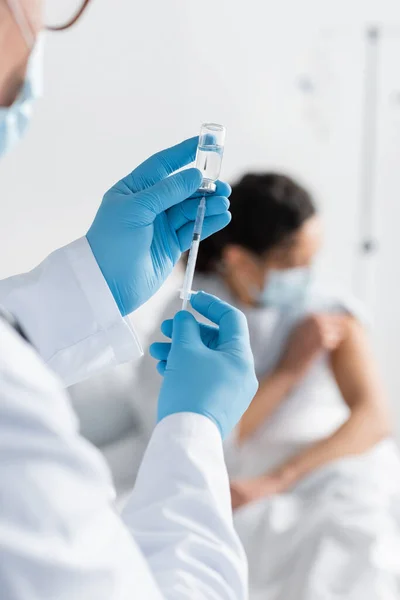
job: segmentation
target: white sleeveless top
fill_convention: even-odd
[[[255,433],[243,444],[237,446],[235,432],[225,443],[225,453],[227,466],[231,477],[249,477],[264,473],[278,466],[301,449],[332,434],[348,418],[349,410],[340,393],[329,365],[328,355],[324,354],[316,361],[302,381],[298,384],[271,417],[263,423]],[[248,322],[257,375],[261,379],[274,369],[285,348],[286,342],[295,325],[314,312],[347,313],[360,318],[361,311],[354,300],[342,294],[319,289],[315,286],[310,289],[309,299],[303,309],[284,310],[265,308],[251,308],[238,306],[246,315]],[[237,305],[221,279],[216,276],[196,276],[194,289],[207,291],[229,302]]]

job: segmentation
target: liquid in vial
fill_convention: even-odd
[[[223,155],[223,147],[216,145],[209,145],[205,146],[198,146],[196,162],[196,167],[202,172],[203,178],[203,185],[209,182],[215,182],[218,178],[220,174]]]

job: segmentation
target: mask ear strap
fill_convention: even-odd
[[[73,26],[80,18],[81,17],[88,6],[91,0],[84,0],[83,4],[82,5],[78,11],[66,24],[58,26],[46,26],[46,29],[50,31],[63,31]]]
[[[30,23],[29,22],[19,0],[6,0],[6,4],[7,4],[19,28],[27,46],[28,50],[32,49],[35,43],[35,34]]]

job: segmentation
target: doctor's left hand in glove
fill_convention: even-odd
[[[114,509],[111,477],[101,455],[80,436],[78,424],[63,388],[102,369],[134,358],[142,350],[126,316],[141,305],[158,289],[190,242],[198,201],[199,171],[192,169],[172,174],[195,159],[196,138],[154,155],[108,191],[86,236],[56,251],[30,272],[0,281],[0,303],[5,310],[0,317],[0,585],[2,600],[116,600],[178,598],[246,599],[247,595],[246,562],[232,523],[228,480],[223,457],[221,434],[234,425],[251,400],[256,386],[245,321],[234,311],[233,328],[221,313],[219,327],[212,332],[213,351],[219,352],[218,369],[214,369],[213,358],[197,339],[191,353],[186,340],[173,335],[171,360],[174,375],[160,399],[162,418],[155,428],[135,488],[121,518]],[[37,42],[43,6],[41,0],[0,0],[0,155],[20,138],[28,123],[32,102],[38,90],[37,81],[41,57]],[[229,223],[228,200],[229,186],[220,182],[208,203],[203,235],[209,235]],[[249,384],[235,387],[235,401],[231,408],[225,393],[233,380]],[[28,344],[8,322],[17,322],[32,344]],[[188,398],[191,374],[196,388],[196,397]],[[203,387],[196,385],[204,369]],[[186,384],[180,389],[180,375]]]
[[[171,175],[175,171],[195,160],[198,138],[194,138],[156,154],[119,182],[106,193],[95,219],[87,234],[87,238],[97,262],[109,286],[123,316],[134,311],[154,294],[165,280],[180,257],[181,253],[189,248],[192,237],[193,226],[200,197],[196,193],[202,182],[201,172],[193,168]],[[206,237],[227,225],[230,219],[228,196],[231,190],[227,184],[219,182],[215,193],[207,199],[207,209],[203,233]]]

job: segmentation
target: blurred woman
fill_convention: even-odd
[[[234,441],[238,451],[234,457],[226,449],[235,477],[254,476],[253,480],[236,482],[232,486],[234,507],[239,506],[262,495],[284,491],[303,477],[322,465],[343,456],[363,453],[390,434],[390,428],[386,401],[369,346],[363,315],[356,302],[348,296],[315,279],[313,264],[322,240],[322,224],[309,194],[291,179],[280,174],[246,175],[234,188],[231,200],[232,222],[225,231],[202,243],[197,268],[202,275],[195,284],[231,300],[245,309],[250,323],[253,347],[261,386],[259,391],[237,430]],[[260,464],[254,462],[254,443],[263,448],[264,440],[268,443],[268,457],[260,451]],[[283,454],[288,454],[287,462],[265,476],[264,469],[271,469],[275,460],[282,461]],[[246,461],[246,446],[250,441],[251,461]],[[293,449],[298,445],[307,449],[293,456]]]
[[[247,316],[260,386],[258,393],[234,434],[225,444],[235,522],[249,558],[251,598],[270,600],[354,599],[379,600],[399,597],[400,575],[399,563],[389,555],[400,556],[400,466],[394,442],[390,440],[391,428],[386,399],[370,347],[363,314],[354,299],[319,281],[314,272],[313,264],[322,241],[322,225],[311,197],[303,188],[286,176],[271,173],[247,175],[233,188],[231,199],[232,222],[227,228],[201,243],[194,289],[203,289],[239,306]],[[164,316],[171,316],[180,306],[174,298]]]

